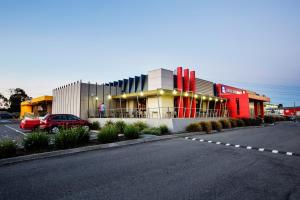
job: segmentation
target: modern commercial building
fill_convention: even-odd
[[[84,119],[111,120],[122,118],[125,120],[147,119],[147,122],[155,123],[166,122],[165,118],[171,120],[174,128],[174,121],[181,123],[189,123],[193,121],[206,120],[212,118],[235,117],[256,117],[264,115],[263,108],[263,103],[271,100],[267,97],[261,96],[253,92],[232,87],[221,84],[216,84],[210,81],[204,80],[197,77],[195,71],[179,67],[175,70],[161,69],[150,70],[147,74],[143,74],[103,84],[98,84],[84,83],[80,81],[76,82],[57,88],[53,89],[53,113],[67,113],[76,115]],[[102,102],[105,106],[105,115],[100,119],[99,107]]]
[[[288,117],[294,116],[299,117],[300,115],[300,107],[298,106],[296,107],[285,107],[283,108],[284,112],[284,116],[290,116]]]

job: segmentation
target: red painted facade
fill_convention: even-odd
[[[190,71],[190,91],[193,92],[193,95],[196,91],[196,80],[195,71]],[[191,109],[191,116],[189,117],[193,118],[196,117],[196,99],[194,98],[192,98],[191,107],[192,111]]]
[[[289,108],[284,108],[284,116],[300,116],[300,107],[294,107],[296,108],[292,107],[287,107]]]
[[[177,70],[177,90],[182,93],[183,91],[183,84],[182,71],[182,67],[178,67]],[[178,115],[179,118],[182,118],[184,113],[183,112],[184,110],[183,105],[184,107],[183,98],[181,98],[181,96],[177,98]]]

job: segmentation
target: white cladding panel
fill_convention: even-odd
[[[174,72],[169,70],[163,69],[158,69],[150,71],[149,70],[148,77],[148,90],[164,89],[170,89],[170,90],[174,89],[173,73]]]

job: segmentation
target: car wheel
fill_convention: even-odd
[[[51,133],[52,133],[56,134],[60,132],[58,127],[52,127],[51,129]]]
[[[83,129],[88,132],[89,132],[89,126],[83,126]]]

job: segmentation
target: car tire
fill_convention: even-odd
[[[88,132],[90,131],[90,130],[89,126],[82,126],[82,128]]]
[[[52,127],[50,130],[50,132],[54,134],[58,134],[60,132],[59,128],[55,126],[56,127]]]

